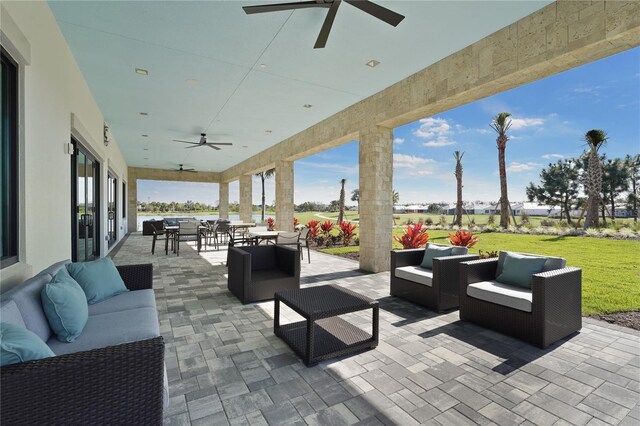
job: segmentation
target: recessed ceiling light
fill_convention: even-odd
[[[264,131],[267,133],[272,133],[272,130],[268,129]]]
[[[189,86],[194,87],[197,85],[198,85],[199,81],[196,79],[187,79],[186,82]]]
[[[268,65],[263,63],[259,65],[261,69],[262,68],[266,68],[267,66]]]
[[[312,108],[313,105],[309,104],[304,104],[303,107],[306,108]]]
[[[372,59],[366,63],[366,65],[372,68],[375,67],[380,64],[380,62]]]
[[[147,134],[143,134],[140,136],[144,137],[148,137],[148,135]]]
[[[139,114],[143,116],[148,116],[148,113],[146,112],[140,112]]]
[[[147,76],[148,74],[148,70],[139,68],[135,68],[135,71],[137,74]]]

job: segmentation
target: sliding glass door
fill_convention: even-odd
[[[108,174],[108,179],[107,190],[108,194],[107,200],[108,204],[107,209],[108,218],[107,222],[108,230],[108,246],[111,247],[116,242],[117,238],[117,179],[110,171]]]
[[[72,257],[73,261],[82,261],[91,260],[99,257],[100,250],[99,245],[100,226],[99,215],[99,164],[91,154],[87,151],[76,141],[72,140],[74,147],[74,152],[72,164],[72,196],[73,208]]]

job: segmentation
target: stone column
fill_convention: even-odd
[[[229,215],[229,182],[219,182],[219,217],[223,219],[228,219]]]
[[[282,160],[278,160],[275,165],[276,195],[276,229],[290,232],[294,230],[293,226],[294,212],[294,166],[293,161]]]
[[[127,209],[128,233],[135,232],[137,231],[137,179],[135,175],[131,173],[128,174],[127,191],[128,207]]]
[[[239,181],[239,189],[240,195],[239,208],[240,220],[244,222],[252,222],[252,175],[241,175]]]
[[[367,271],[376,272],[390,270],[390,251],[392,247],[392,220],[393,208],[392,204],[393,150],[393,129],[373,125],[359,132],[359,174],[360,208],[359,220],[360,232],[360,268]]]

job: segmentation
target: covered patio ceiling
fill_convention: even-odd
[[[547,5],[549,1],[382,1],[378,3],[407,17],[396,29],[346,4],[339,9],[326,49],[312,49],[326,13],[324,8],[246,16],[240,7],[261,2],[240,1],[170,2],[53,1],[49,3],[61,29],[122,151],[129,166],[168,169],[182,163],[201,171],[222,172],[289,137]],[[216,151],[206,148],[187,149],[172,139],[198,140],[200,132],[207,132],[210,141],[232,142],[233,146]],[[380,61],[376,68],[365,65],[371,60]],[[136,74],[135,68],[147,70],[148,76]]]

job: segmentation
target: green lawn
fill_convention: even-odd
[[[640,241],[632,241],[597,238],[548,236],[542,235],[523,235],[496,233],[479,234],[480,241],[470,251],[476,254],[480,248],[484,251],[497,250],[506,250],[544,255],[559,256],[567,259],[568,265],[583,268],[583,315],[640,310]],[[429,233],[431,242],[447,243],[448,231],[431,230]],[[334,248],[321,251],[331,253],[344,252],[346,248]],[[393,235],[401,235],[402,229],[395,229]],[[359,247],[348,247],[347,251],[358,251]],[[400,247],[395,241],[394,248]]]

